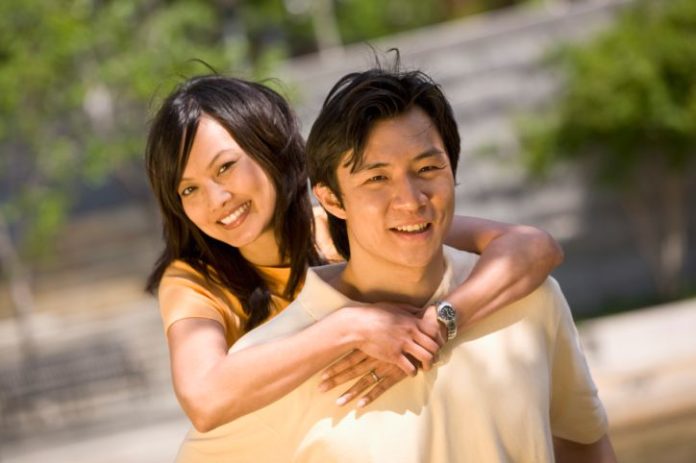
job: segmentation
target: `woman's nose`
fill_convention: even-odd
[[[212,209],[217,209],[225,206],[228,201],[232,196],[228,189],[223,185],[221,185],[215,182],[211,182],[208,188],[208,202]]]

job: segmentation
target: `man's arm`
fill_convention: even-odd
[[[616,463],[617,461],[609,436],[605,434],[602,438],[595,442],[590,444],[583,444],[556,437],[553,437],[554,450],[556,462],[561,463]]]
[[[481,254],[480,258],[467,280],[445,297],[457,310],[460,330],[485,317],[496,310],[529,294],[541,284],[553,269],[563,261],[563,251],[557,242],[546,232],[530,226],[508,224],[474,217],[455,216],[445,242],[449,245],[458,249]]]

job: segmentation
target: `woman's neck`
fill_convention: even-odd
[[[275,235],[272,229],[264,232],[256,239],[251,243],[238,249],[244,258],[255,266],[276,267],[288,265],[288,261],[281,258],[279,246],[275,238]]]

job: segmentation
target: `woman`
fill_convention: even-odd
[[[387,305],[343,308],[296,335],[227,355],[228,348],[244,333],[284,309],[301,288],[307,267],[323,263],[323,257],[315,246],[311,204],[308,192],[302,141],[295,118],[284,98],[262,84],[217,76],[203,76],[184,82],[164,102],[151,125],[146,152],[147,172],[163,216],[165,247],[149,280],[148,289],[157,291],[169,346],[174,387],[178,399],[197,430],[205,432],[274,401],[347,352],[354,351],[325,372],[324,390],[378,368],[382,379],[376,388],[365,390],[370,378],[359,382],[338,400],[343,404],[363,393],[362,406],[407,374],[416,374],[416,365],[428,369],[443,342],[439,326],[420,319],[418,309]],[[562,259],[555,241],[539,230],[459,217],[454,223],[450,245],[483,254],[471,278],[446,298],[456,306],[466,308],[469,323],[532,291]]]

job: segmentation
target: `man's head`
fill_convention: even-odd
[[[330,92],[308,138],[307,147],[309,172],[315,193],[329,213],[331,235],[339,252],[347,259],[359,249],[381,253],[385,257],[400,262],[405,259],[416,265],[430,253],[441,250],[442,239],[451,221],[454,199],[454,179],[460,148],[460,139],[451,108],[439,87],[422,72],[405,72],[374,69],[365,72],[349,74],[341,79]]]

